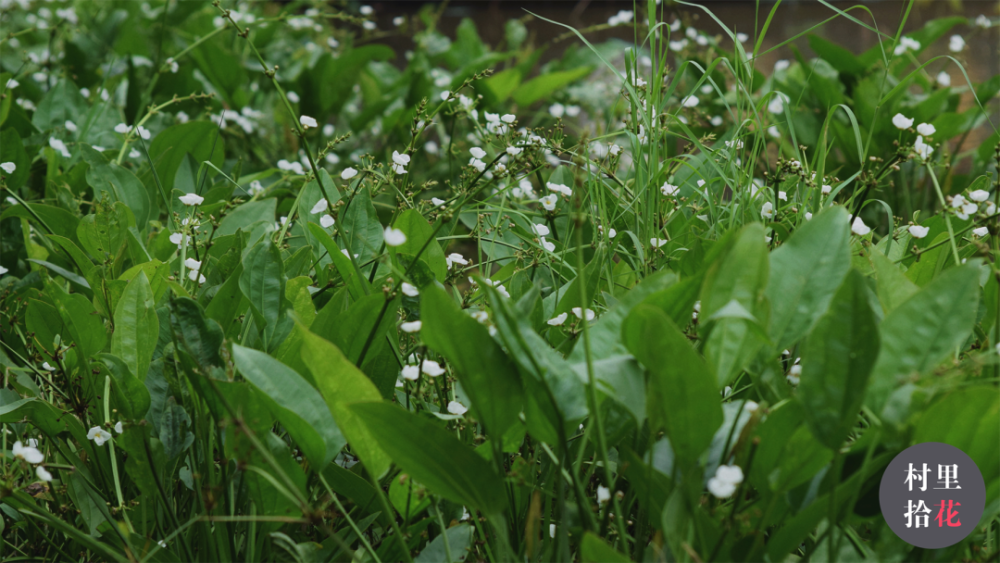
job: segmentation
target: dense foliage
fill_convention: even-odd
[[[973,83],[964,69],[977,55],[966,45],[997,30],[995,16],[909,21],[876,26],[866,8],[828,9],[879,40],[863,54],[824,37],[822,23],[795,37],[764,40],[778,4],[759,11],[758,27],[732,29],[709,10],[684,2],[644,3],[580,31],[529,14],[503,23],[503,41],[487,46],[468,19],[450,36],[440,32],[445,4],[403,16],[343,2],[224,3],[1,0],[0,5],[0,180],[1,484],[3,560],[204,561],[600,561],[995,560],[1000,546],[1000,230],[996,106],[1000,76]],[[936,552],[913,548],[894,535],[880,516],[877,490],[885,465],[909,444],[928,441],[949,442],[970,454],[986,480],[988,506],[978,528],[966,541]],[[610,28],[635,41],[587,39]],[[763,67],[778,49],[795,56]]]

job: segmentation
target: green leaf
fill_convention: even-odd
[[[346,209],[341,215],[342,219],[340,226],[345,247],[353,254],[357,255],[361,264],[367,262],[376,255],[383,240],[383,230],[367,189],[361,187],[348,203]]]
[[[1000,472],[1000,450],[996,446],[1000,441],[1000,399],[993,385],[977,385],[957,389],[945,395],[921,414],[912,439],[912,443],[933,442],[947,443],[960,449],[973,459],[987,483]]]
[[[243,264],[240,263],[226,281],[220,288],[209,303],[205,310],[206,315],[217,322],[225,333],[230,328],[237,313],[244,305],[245,298],[240,287],[240,282],[243,272]]]
[[[112,354],[99,354],[99,358],[107,370],[101,369],[96,379],[101,389],[103,389],[104,379],[109,372],[112,377],[114,398],[116,407],[126,418],[138,421],[143,419],[151,406],[151,395],[142,381],[134,375],[122,359]],[[99,368],[101,364],[90,364]]]
[[[971,260],[967,264],[947,270],[887,315],[880,327],[881,349],[874,369],[866,403],[874,412],[879,413],[893,390],[916,375],[924,375],[954,353],[957,347],[961,346],[972,332],[979,304],[979,279],[981,263]]]
[[[447,276],[448,270],[444,252],[436,240],[431,240],[434,234],[434,229],[418,211],[411,209],[402,213],[396,220],[393,226],[406,234],[407,239],[405,243],[395,248],[395,252],[415,256],[423,249],[419,259],[429,267],[439,282],[444,282]]]
[[[168,399],[161,417],[159,438],[163,445],[165,457],[170,461],[182,453],[194,442],[194,435],[190,430],[192,422],[188,414],[184,408],[176,403],[175,399],[171,395]]]
[[[580,558],[582,563],[629,563],[630,559],[616,550],[595,533],[589,531],[584,534],[580,547]]]
[[[919,291],[919,287],[907,278],[905,274],[888,258],[880,252],[870,251],[869,257],[874,269],[877,282],[877,293],[884,313],[888,314],[915,293]]]
[[[86,113],[88,105],[73,81],[68,78],[62,78],[47,92],[38,104],[37,109],[32,116],[32,122],[39,130],[44,131],[54,128],[63,127],[66,121],[77,121]],[[76,125],[83,126],[82,122]]]
[[[370,284],[367,278],[360,274],[354,267],[350,259],[342,253],[340,249],[330,236],[324,231],[320,225],[308,223],[308,231],[323,245],[339,274],[346,282],[352,298],[359,299],[369,293]]]
[[[821,57],[828,62],[838,71],[844,73],[858,75],[862,74],[866,69],[865,65],[849,50],[816,35],[810,34],[808,39],[810,48],[814,51]]]
[[[869,303],[864,277],[855,270],[851,270],[830,304],[829,310],[819,321],[808,337],[802,353],[802,373],[797,395],[803,403],[806,421],[818,440],[833,451],[839,448],[854,426],[863,402],[868,379],[878,354],[879,338],[875,317]]]
[[[323,338],[309,332],[300,326],[302,337],[301,355],[303,360],[310,370],[331,414],[354,451],[360,458],[371,475],[379,478],[388,470],[392,460],[365,426],[361,424],[354,412],[349,408],[353,403],[381,400],[382,396],[372,382],[346,358],[338,348]]]
[[[90,357],[104,349],[107,342],[107,330],[102,319],[97,313],[92,303],[85,297],[79,293],[70,294],[60,287],[50,284],[46,292],[52,297],[65,325],[69,330],[70,336],[77,345],[79,354],[84,358]]]
[[[519,86],[512,94],[514,101],[521,106],[528,106],[535,102],[545,98],[553,93],[590,74],[593,69],[588,66],[565,71],[552,72],[543,74]]]
[[[134,216],[126,205],[120,202],[116,202],[108,206],[98,203],[93,212],[83,217],[77,228],[77,236],[81,245],[93,259],[104,262],[109,256],[113,259],[119,252],[125,243],[129,227],[135,226]]]
[[[623,340],[630,351],[650,372],[647,400],[647,415],[653,428],[664,428],[677,457],[687,463],[693,463],[710,444],[714,434],[723,422],[723,413],[715,383],[706,363],[698,354],[684,335],[662,310],[651,305],[639,304],[627,318],[623,326]]]
[[[778,351],[788,348],[804,336],[824,312],[850,268],[849,215],[843,206],[835,206],[818,213],[812,220],[806,222],[785,242],[770,254],[770,274],[766,294],[771,304],[770,334]]]
[[[175,176],[186,155],[190,154],[197,163],[208,161],[218,167],[222,167],[224,162],[224,140],[216,122],[208,121],[193,121],[174,125],[160,132],[149,145],[149,157],[153,161],[159,182],[168,195],[175,187]],[[147,182],[153,182],[151,177]]]
[[[220,355],[219,351],[223,344],[224,334],[218,323],[210,318],[205,318],[200,305],[192,299],[184,297],[173,299],[170,311],[170,325],[173,332],[173,339],[179,347],[187,352],[201,369],[203,374],[209,374],[212,366],[224,367],[224,361]]]
[[[262,221],[267,222],[273,222],[275,218],[277,199],[270,198],[265,200],[248,202],[241,205],[229,212],[221,222],[214,236],[218,237],[235,234],[239,229],[243,229],[244,233],[249,233],[252,225]]]
[[[769,485],[773,492],[780,494],[809,481],[818,472],[832,460],[834,454],[833,450],[826,448],[815,439],[808,426],[798,426],[784,445],[784,450],[780,457],[778,462],[768,476]]]
[[[467,523],[461,523],[444,531],[428,544],[414,560],[417,563],[438,563],[443,562],[448,563],[464,561],[469,554],[469,548],[473,539],[473,527]],[[447,547],[444,545],[447,537]],[[446,556],[450,553],[451,557]]]
[[[483,92],[491,104],[504,103],[521,83],[522,75],[519,69],[515,67],[504,70],[499,72],[482,82]]]
[[[447,499],[489,514],[499,514],[506,506],[505,485],[490,463],[470,449],[451,433],[430,420],[408,412],[397,406],[382,402],[353,404],[351,409],[391,458],[402,470],[434,492]]]
[[[77,241],[77,227],[80,221],[75,215],[61,208],[43,204],[33,203],[28,203],[24,205],[9,206],[0,216],[0,222],[10,217],[19,217],[34,222],[39,228],[72,241]]]
[[[157,218],[159,211],[158,202],[161,196],[149,190],[133,173],[114,162],[110,162],[99,152],[84,143],[78,146],[84,159],[90,166],[86,173],[87,183],[93,188],[95,200],[100,200],[102,193],[108,193],[112,201],[121,202],[131,211],[135,219],[135,225],[141,230],[145,228],[148,221]]]
[[[122,359],[132,373],[144,380],[157,343],[159,327],[152,291],[145,273],[140,272],[126,287],[124,292],[118,302],[114,313],[115,327],[111,344],[111,353]]]
[[[31,160],[24,148],[20,137],[15,129],[10,127],[0,131],[0,151],[3,155],[3,162],[11,162],[15,164],[16,168],[14,172],[10,174],[3,172],[8,188],[16,192],[24,185],[30,174]]]
[[[246,254],[243,260],[243,271],[239,280],[240,289],[249,302],[257,326],[260,330],[266,347],[270,345],[280,319],[284,312],[282,306],[285,288],[283,265],[279,251],[266,236]]]
[[[233,344],[233,359],[237,367],[247,380],[261,391],[272,412],[293,438],[316,469],[322,469],[340,452],[346,441],[321,394],[292,369],[262,352]]]
[[[449,360],[455,368],[462,387],[468,395],[475,411],[492,435],[503,435],[509,427],[517,422],[517,416],[521,411],[523,400],[522,385],[515,366],[489,334],[487,329],[467,313],[458,307],[442,289],[429,285],[421,294],[422,336],[426,344]]]
[[[32,340],[34,345],[53,353],[57,349],[54,345],[55,337],[64,334],[64,324],[59,312],[55,307],[43,301],[35,299],[29,299],[25,316],[26,326],[29,332],[33,334]]]

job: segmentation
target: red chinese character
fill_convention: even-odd
[[[944,500],[942,500],[939,506],[939,511],[936,517],[939,527],[943,527],[946,525],[949,527],[961,527],[961,522],[957,520],[958,511],[952,509],[961,505],[960,503],[948,500],[946,505]],[[953,522],[953,518],[957,519]]]

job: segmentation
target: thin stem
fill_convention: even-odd
[[[118,507],[131,533],[136,533],[132,525],[127,514],[120,483],[120,478],[118,472],[114,441],[108,439],[109,450],[116,495],[118,502]],[[109,403],[110,401],[110,394],[111,378],[109,374],[106,378],[104,392],[104,410],[105,426],[111,426]]]

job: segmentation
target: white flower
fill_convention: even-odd
[[[949,74],[945,71],[941,71],[936,77],[936,81],[943,87],[949,87],[951,84],[951,78]]]
[[[707,486],[710,493],[717,498],[727,498],[733,495],[739,485],[743,482],[744,478],[742,470],[739,466],[721,465],[717,468],[715,476],[709,479]]]
[[[922,123],[917,126],[916,130],[919,134],[925,136],[931,136],[936,132],[936,128],[931,124],[926,123]]]
[[[856,217],[851,227],[853,233],[859,236],[865,236],[871,232],[871,228],[865,225],[861,217]]]
[[[414,365],[408,365],[403,367],[401,375],[404,379],[412,381],[416,381],[419,377],[420,371],[419,367]]]
[[[398,16],[393,18],[392,22],[394,26],[398,27],[402,26],[405,22],[405,18],[401,16]]]
[[[13,456],[31,464],[38,464],[44,462],[44,456],[41,451],[36,448],[33,440],[31,440],[27,446],[23,445],[19,440],[15,442],[12,449]]]
[[[204,198],[194,193],[190,193],[185,195],[178,198],[184,205],[191,206],[196,206],[201,204],[204,200]]]
[[[556,205],[558,201],[558,197],[554,194],[550,194],[550,195],[540,198],[539,201],[547,211],[551,211],[555,210]]]
[[[430,154],[438,154],[440,150],[439,146],[434,140],[430,140],[425,143],[424,148],[425,151]]]
[[[432,377],[437,377],[444,374],[445,372],[444,368],[441,367],[438,362],[424,359],[421,366],[421,371],[426,374]]]
[[[122,434],[124,430],[123,428],[123,424],[120,420],[114,425],[114,429],[117,434]]]
[[[406,174],[408,172],[407,171],[404,165],[393,163],[391,166],[392,170],[398,175]]]
[[[484,311],[471,311],[470,314],[471,317],[481,324],[487,324],[489,320],[488,314]],[[476,285],[473,279],[470,276],[469,280],[472,285]]]
[[[668,242],[669,242],[668,239],[651,238],[650,241],[651,245],[656,248],[659,248],[663,246]]]
[[[289,102],[293,103],[297,103],[301,100],[297,93],[293,91],[286,92],[286,96]]]
[[[535,234],[539,236],[546,236],[550,234],[550,230],[546,225],[540,224],[533,224],[532,229]]]
[[[304,115],[301,115],[299,120],[304,129],[314,128],[318,126],[317,120],[312,117]]]
[[[975,24],[980,27],[985,29],[991,27],[991,22],[985,15],[981,14],[975,19]]]
[[[763,204],[761,211],[761,215],[763,219],[771,219],[774,215],[773,206],[772,202],[768,201]]]
[[[821,186],[821,193],[824,195],[829,195],[832,191],[832,185],[825,185],[825,184]]]
[[[811,212],[806,212],[804,215],[804,216],[807,221],[812,219],[813,215]]]
[[[341,178],[344,180],[349,180],[357,175],[358,171],[351,167],[348,167],[341,172]]]
[[[781,95],[775,95],[768,104],[768,111],[773,114],[781,114],[784,110],[784,101]]]
[[[456,401],[450,401],[447,406],[447,411],[451,414],[460,416],[465,414],[468,410],[465,406],[460,403]]]
[[[401,289],[404,294],[411,297],[415,297],[419,295],[419,291],[417,287],[410,284],[406,282],[402,282]]]
[[[928,235],[929,231],[929,227],[922,226],[916,225],[912,225],[908,227],[909,234],[914,238],[920,239],[924,238]]]
[[[69,120],[67,120],[64,125],[68,132],[75,132],[79,129],[78,128],[74,122]]]
[[[325,214],[320,217],[320,224],[322,228],[328,228],[332,227],[335,223],[335,219],[329,214]]]
[[[397,151],[393,151],[392,159],[394,163],[401,166],[407,166],[410,162],[410,156],[406,154],[401,154]]]
[[[906,118],[902,113],[897,113],[892,119],[893,125],[899,129],[904,130],[912,126],[914,119],[912,118]]]
[[[52,474],[45,468],[42,466],[36,466],[36,475],[39,480],[46,482],[52,482],[53,478]]]
[[[676,52],[680,52],[686,47],[688,43],[687,39],[681,38],[683,39],[669,41],[668,45],[670,50]]]
[[[104,443],[112,439],[112,435],[101,427],[96,426],[89,429],[87,436],[88,440],[93,440],[97,446],[103,446]]]
[[[614,239],[617,233],[617,232],[614,228],[610,228],[608,234],[609,239]]]
[[[787,70],[790,66],[790,60],[782,59],[775,62],[774,71],[777,72]]]
[[[584,310],[580,307],[575,307],[571,309],[572,312],[577,318],[582,320],[585,316],[587,321],[592,321],[595,317],[595,312],[588,308]]]
[[[9,271],[6,267],[0,266],[0,275],[3,275],[8,273]]]
[[[777,139],[781,137],[781,134],[779,130],[776,125],[771,125],[767,130],[767,134],[773,138]]]
[[[563,117],[565,110],[565,106],[559,103],[555,103],[549,107],[549,111],[551,115],[557,119]]]
[[[611,497],[609,488],[599,485],[597,489],[596,493],[597,500],[600,505],[610,500]]]
[[[631,11],[621,10],[616,14],[609,18],[607,23],[611,26],[615,26],[628,23],[632,20],[633,16],[633,12]]]
[[[547,182],[546,187],[551,191],[560,193],[568,197],[572,196],[572,192],[571,188],[565,185],[549,182]]]
[[[988,229],[988,227],[983,226],[985,227],[981,227],[973,229],[972,232],[976,237],[983,237],[989,234]]]
[[[989,197],[989,192],[979,189],[981,190],[975,190],[969,193],[969,199],[976,202],[981,202],[986,201]]]
[[[778,194],[778,199],[780,200],[787,201],[787,193],[784,191],[779,191]]]
[[[310,212],[313,215],[324,212],[328,209],[328,202],[325,198],[321,198],[312,208]]]
[[[729,140],[724,142],[725,146],[728,148],[742,149],[744,145],[743,140]]]
[[[148,140],[151,138],[151,134],[149,130],[146,129],[141,125],[137,127],[140,137],[144,140]]]
[[[20,83],[16,80],[12,78],[6,82],[6,88],[11,90],[16,88],[18,87]]]
[[[516,121],[516,117],[512,114],[505,114],[499,119],[503,122],[508,124],[512,124]]]
[[[494,289],[504,297],[509,299],[510,298],[510,294],[509,293],[506,289],[504,285],[500,284],[501,285],[496,285],[495,284]]]
[[[202,267],[202,262],[191,258],[185,258],[184,263],[185,267],[191,270],[198,271]]]
[[[554,252],[556,248],[555,244],[546,240],[546,239],[543,235],[540,239],[540,244],[546,251],[550,252]]]
[[[188,273],[188,277],[191,281],[195,281],[200,284],[204,284],[206,280],[206,276],[199,274],[198,270],[192,270]]]
[[[120,134],[124,134],[128,133],[130,129],[129,126],[123,123],[119,123],[121,124],[116,125],[114,129],[115,132]]]
[[[617,156],[622,152],[622,148],[619,145],[615,144],[611,144],[609,148],[609,153],[613,156]]]
[[[51,148],[61,153],[63,157],[67,158],[71,157],[64,142],[58,139],[54,138],[49,138],[49,144]]]
[[[387,246],[396,247],[405,244],[407,240],[405,233],[401,230],[390,227],[387,227],[384,232],[384,239]]]
[[[183,111],[178,111],[175,115],[176,120],[180,123],[187,123],[190,119],[187,113]]]
[[[961,52],[964,48],[966,44],[964,40],[961,35],[955,34],[950,37],[949,42],[949,51],[956,53]]]
[[[484,172],[486,167],[485,163],[474,157],[469,161],[469,165],[473,166],[476,170],[480,172]]]
[[[446,261],[448,269],[452,268],[453,264],[468,265],[469,261],[460,254],[456,253],[451,253],[446,257]]]
[[[128,156],[133,159],[139,158],[142,154],[137,150],[133,148],[134,149],[131,149]]]
[[[409,333],[414,333],[420,331],[422,327],[422,321],[417,320],[419,321],[405,322],[400,325],[400,329],[404,332]]]
[[[473,157],[477,159],[481,159],[486,156],[487,153],[482,149],[478,147],[472,147],[469,152]]]
[[[435,198],[431,198],[431,202],[435,207],[439,207],[446,204],[446,201],[439,198],[433,197]]]
[[[169,237],[170,242],[178,246],[178,249],[180,249],[182,245],[182,240],[185,242],[190,242],[190,236],[186,236],[179,233],[172,233]]]
[[[660,189],[661,193],[665,196],[672,196],[678,193],[679,187],[675,185],[670,184],[669,182],[665,182]]]
[[[568,313],[564,312],[548,320],[547,324],[551,326],[559,326],[563,324],[568,317]]]
[[[894,55],[901,55],[910,50],[919,50],[921,46],[920,42],[906,36],[901,37],[899,42],[894,49]]]
[[[683,106],[687,108],[691,108],[696,107],[699,103],[699,99],[694,96],[687,96],[681,102]]]
[[[12,174],[17,168],[15,163],[11,162],[5,162],[0,165],[0,169],[1,169],[8,174]]]
[[[749,36],[745,33],[740,32],[735,34],[736,40],[740,42],[741,43],[745,43],[749,38]]]
[[[42,367],[44,369],[47,371],[54,371],[58,368],[56,368],[52,366],[47,362],[43,362]]]
[[[927,160],[933,152],[934,148],[924,142],[922,135],[917,137],[917,139],[914,144],[914,152],[924,160]]]
[[[515,156],[519,154],[523,151],[523,149],[518,147],[512,146],[508,146],[506,150],[507,154],[512,155],[510,156]]]

